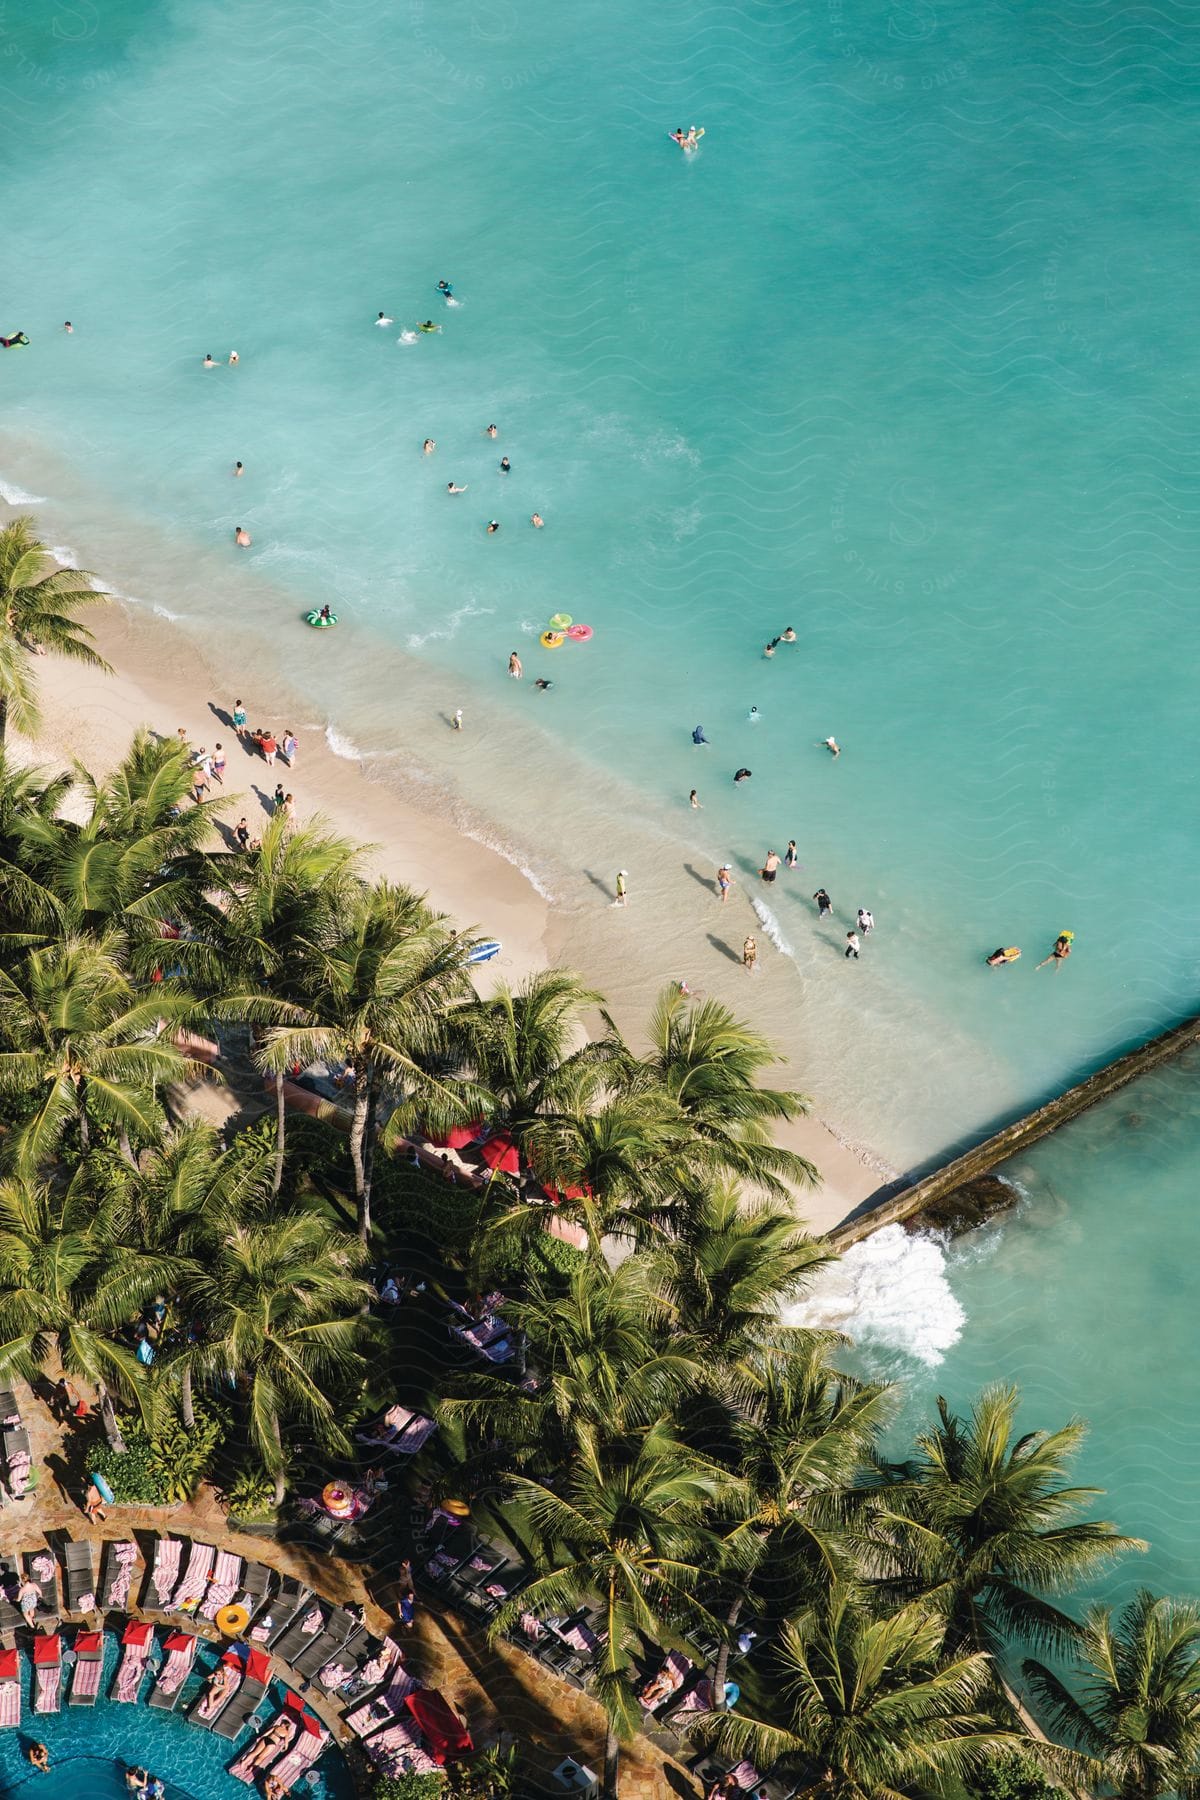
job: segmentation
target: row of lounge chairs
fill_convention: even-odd
[[[15,1395],[11,1389],[1,1389],[0,1394],[0,1467],[3,1471],[3,1484],[6,1497],[11,1502],[17,1502],[27,1497],[35,1485],[30,1444]]]

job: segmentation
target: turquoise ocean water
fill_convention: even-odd
[[[1150,1544],[1147,1554],[1131,1555],[1097,1581],[1091,1594],[1118,1606],[1140,1588],[1200,1599],[1200,1343],[1194,1299],[1200,1244],[1195,1173],[1200,1152],[1200,1053],[1193,1050],[1078,1119],[1000,1171],[1023,1190],[1018,1210],[944,1251],[932,1241],[905,1239],[892,1227],[851,1251],[813,1307],[817,1316],[846,1322],[859,1338],[857,1354],[872,1373],[900,1381],[905,1399],[891,1441],[901,1455],[941,1394],[961,1408],[989,1381],[1015,1382],[1022,1390],[1022,1426],[1053,1429],[1078,1416],[1091,1426],[1075,1470],[1079,1481],[1107,1490],[1091,1511]]]
[[[612,959],[622,954],[597,888],[622,865],[670,960],[673,917],[710,915],[698,882],[724,856],[750,889],[766,848],[797,838],[803,867],[771,891],[762,1016],[795,1041],[825,1110],[897,1164],[930,1152],[1189,1007],[1200,988],[1188,897],[1197,879],[1192,671],[1200,637],[1194,159],[1200,24],[1184,5],[1071,0],[1054,9],[899,0],[636,5],[345,0],[7,3],[0,11],[6,239],[2,330],[26,329],[32,348],[0,354],[0,470],[8,486],[43,498],[42,523],[120,589],[182,615],[257,677],[251,711],[271,708],[270,668],[242,648],[251,628],[339,738],[476,809]],[[590,645],[540,652],[536,634],[560,607],[596,627]],[[879,921],[863,964],[846,968],[838,949],[860,903]],[[682,970],[696,983],[730,973],[694,927]],[[1078,933],[1070,969],[1032,973],[1061,927]],[[343,619],[333,639],[306,632],[301,609],[329,598]],[[835,896],[837,928],[818,934],[808,896],[821,883]],[[980,957],[1000,942],[1024,947],[1018,969],[984,972]],[[553,692],[503,679],[514,646]],[[666,137],[695,120],[708,134],[689,160]],[[397,331],[431,315],[444,331],[410,346]],[[762,644],[790,623],[799,640],[764,662]],[[462,741],[443,722],[456,704],[468,712]],[[238,557],[229,539],[240,522],[256,542]],[[845,748],[837,765],[816,745],[832,732]],[[434,288],[444,275],[463,303],[447,309]]]
[[[36,495],[45,529],[126,593],[179,617],[245,670],[251,712],[268,712],[275,670],[308,697],[304,727],[371,754],[376,771],[465,810],[535,874],[578,944],[615,965],[651,919],[657,969],[718,986],[733,979],[701,881],[727,856],[740,882],[725,941],[739,947],[762,853],[796,837],[803,868],[771,890],[754,1011],[791,1046],[823,1109],[897,1164],[926,1155],[1193,1008],[1200,989],[1192,900],[1200,870],[1193,729],[1200,565],[1195,141],[1200,20],[1178,1],[1065,0],[1055,8],[917,0],[697,3],[310,0],[138,0],[0,4],[0,128],[5,170],[4,325],[34,342],[0,357],[0,469],[9,495]],[[1045,1149],[1079,1236],[1008,1224],[993,1261],[928,1267],[969,1321],[960,1335],[933,1314],[921,1344],[957,1395],[989,1374],[1026,1378],[1033,1412],[1103,1411],[1092,1453],[1125,1524],[1180,1547],[1195,1541],[1184,1505],[1163,1502],[1181,1439],[1135,1437],[1144,1345],[1183,1382],[1192,1357],[1164,1258],[1143,1231],[1148,1200],[1168,1246],[1185,1218],[1189,1126],[1169,1111],[1127,1139],[1132,1161],[1088,1149],[1088,1123]],[[1071,1360],[1056,1339],[1117,1281],[1131,1320],[1128,1358]],[[596,628],[590,645],[542,653],[536,635],[560,607]],[[839,942],[861,903],[879,922],[861,965],[844,963]],[[1062,927],[1078,934],[1069,967],[1033,973]],[[628,866],[634,906],[613,915],[597,890]],[[821,883],[835,896],[837,929],[818,932],[807,897]],[[327,598],[343,623],[319,640],[297,620]],[[696,121],[707,129],[699,155],[685,160],[666,133]],[[511,648],[554,690],[504,680]],[[1018,943],[1016,969],[983,970],[987,950]],[[790,624],[799,640],[765,662],[762,643]],[[396,334],[430,316],[445,329],[410,345]],[[1132,1466],[1144,1449],[1158,1473],[1141,1499]],[[231,550],[235,522],[255,536],[250,554]]]

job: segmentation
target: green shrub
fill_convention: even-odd
[[[89,1466],[104,1477],[114,1493],[115,1503],[162,1505],[190,1499],[209,1470],[222,1433],[219,1421],[197,1409],[195,1431],[189,1433],[178,1420],[169,1419],[151,1434],[139,1420],[123,1424],[122,1432],[127,1448],[123,1455],[103,1445],[94,1452]]]
[[[409,1772],[398,1776],[376,1773],[370,1790],[373,1800],[440,1800],[445,1793],[446,1778],[443,1774],[431,1772]]]
[[[241,1471],[220,1497],[227,1511],[246,1523],[267,1522],[275,1519],[274,1482],[266,1473],[256,1468]]]
[[[1052,1795],[1061,1800],[1062,1790],[1047,1780],[1030,1756],[1017,1752],[986,1760],[976,1772],[971,1783],[972,1790],[982,1800],[1051,1800]]]

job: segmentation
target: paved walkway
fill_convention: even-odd
[[[80,1509],[78,1481],[69,1476],[64,1438],[77,1427],[59,1425],[45,1402],[20,1383],[13,1383],[39,1476],[36,1493],[0,1511],[0,1551],[8,1555],[39,1547],[45,1534],[60,1533],[101,1546],[107,1540],[126,1536],[137,1540],[145,1558],[153,1536],[173,1532],[195,1537],[303,1580],[327,1600],[363,1604],[371,1631],[393,1632],[398,1612],[395,1593],[364,1576],[362,1568],[318,1549],[232,1531],[213,1489],[204,1484],[194,1501],[178,1507],[121,1506],[108,1508],[107,1524],[91,1526]],[[600,1771],[604,1738],[603,1714],[594,1699],[553,1676],[512,1644],[487,1642],[483,1632],[441,1604],[435,1613],[423,1595],[412,1632],[398,1632],[407,1665],[424,1682],[439,1689],[464,1713],[476,1744],[515,1740],[544,1747],[555,1762],[569,1755]],[[639,1739],[622,1754],[621,1800],[679,1800],[700,1791],[693,1778],[645,1739]],[[344,1745],[357,1742],[341,1724],[340,1710],[312,1687],[304,1698]],[[215,1640],[220,1635],[202,1619],[190,1619],[189,1627]],[[144,1576],[138,1574],[130,1600],[141,1594]],[[85,1427],[89,1434],[98,1429],[93,1415]]]

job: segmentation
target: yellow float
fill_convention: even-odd
[[[546,630],[541,635],[539,640],[542,646],[547,649],[556,649],[562,646],[564,639],[563,633],[558,631]]]

